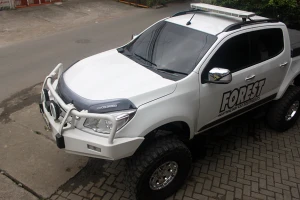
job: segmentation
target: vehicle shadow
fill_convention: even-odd
[[[188,145],[192,153],[194,160],[200,159],[218,152],[221,153],[222,149],[225,150],[235,149],[242,146],[239,143],[242,138],[246,138],[255,141],[261,141],[260,135],[260,131],[268,129],[264,119],[264,115],[257,115],[253,112],[242,115],[242,116],[225,123],[206,132],[198,135],[194,137],[192,141]],[[219,150],[212,150],[218,147],[222,148]]]

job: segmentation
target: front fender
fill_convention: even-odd
[[[152,131],[161,126],[173,122],[177,121],[185,122],[189,126],[190,132],[190,138],[193,138],[196,128],[199,111],[199,93],[198,74],[193,73],[186,79],[177,83],[176,90],[170,94],[155,100],[142,105],[138,107],[137,112],[132,120],[124,127],[117,133],[117,137],[143,137]]]
[[[122,129],[117,133],[117,137],[143,137],[152,131],[163,125],[173,122],[177,121],[181,121],[187,123],[190,129],[190,133],[194,133],[194,126],[193,117],[189,115],[187,108],[184,106],[180,106],[180,108],[174,108],[172,102],[172,98],[166,96],[162,98],[143,105],[138,108],[137,112],[132,120]],[[194,134],[190,134],[190,138],[192,138]]]

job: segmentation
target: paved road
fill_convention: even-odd
[[[232,133],[224,137],[211,137],[203,146],[203,138],[198,138],[197,146],[193,151],[194,156],[193,169],[191,175],[179,191],[166,200],[276,200],[298,200],[300,189],[300,146],[299,123],[289,130],[283,133],[277,133],[267,128],[264,124],[262,118],[255,121],[250,120],[250,118],[244,116],[236,119]],[[95,159],[90,161],[84,170],[83,170],[59,189],[51,198],[51,200],[84,200],[110,200],[127,200],[132,199],[129,192],[125,190],[124,179],[124,161],[109,162]],[[257,128],[253,132],[253,125]]]
[[[176,12],[184,9],[188,9],[189,3],[179,3],[177,4],[170,4],[168,7],[159,9],[138,9],[119,18],[111,19],[97,24],[93,23],[87,24],[78,28],[60,33],[47,37],[32,41],[21,43],[6,47],[0,48],[0,58],[1,62],[0,69],[0,102],[16,92],[40,82],[42,82],[44,77],[60,62],[67,66],[78,60],[91,55],[108,50],[126,43],[130,39],[132,34],[138,33],[159,19],[169,16]]]

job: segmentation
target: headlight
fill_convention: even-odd
[[[84,123],[84,127],[89,128],[95,131],[96,132],[107,134],[109,134],[112,128],[112,122],[108,120],[100,119],[86,119],[86,121]],[[129,122],[133,117],[136,111],[137,110],[127,110],[129,111],[124,111],[112,113],[108,113],[111,115],[115,117],[117,124],[117,130],[121,129],[121,128]]]

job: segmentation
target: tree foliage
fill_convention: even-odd
[[[214,0],[215,4],[227,7],[244,10],[255,12],[256,14],[272,18],[278,18],[282,21],[286,23],[289,27],[294,28],[300,29],[300,0]]]

